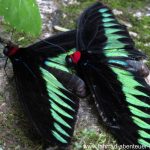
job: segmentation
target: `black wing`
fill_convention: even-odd
[[[23,49],[19,49],[15,56],[11,57],[12,62],[16,81],[17,88],[19,93],[20,99],[34,126],[43,138],[50,143],[65,146],[69,144],[74,130],[74,126],[76,121],[76,117],[78,108],[79,99],[76,94],[76,93],[80,94],[84,89],[84,82],[74,74],[73,74],[71,69],[66,65],[65,58],[68,54],[74,53],[75,41],[74,37],[75,31],[72,32],[64,33],[54,37],[49,38],[45,41],[42,41],[38,43]],[[80,83],[83,85],[82,91],[81,92]],[[66,52],[63,51],[64,48]]]
[[[146,59],[145,55],[141,52],[135,49],[134,44],[125,26],[122,25],[117,21],[112,12],[109,8],[100,3],[96,3],[85,11],[81,16],[79,20],[78,35],[77,33],[78,41],[78,48],[81,53],[81,59],[78,64],[78,68],[79,72],[83,76],[91,91],[96,102],[100,115],[105,123],[110,128],[112,133],[116,136],[121,144],[138,144],[148,147],[150,146],[150,87],[145,81],[144,77],[148,74],[149,70],[143,63],[143,59]]]

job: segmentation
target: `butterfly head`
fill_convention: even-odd
[[[80,51],[77,51],[72,54],[67,56],[66,57],[66,61],[69,66],[73,66],[77,64],[79,61],[81,57],[81,55]]]
[[[20,49],[16,46],[12,45],[9,45],[5,46],[5,47],[3,51],[4,55],[8,57],[10,57],[16,54],[16,52]]]

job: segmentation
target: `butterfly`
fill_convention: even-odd
[[[105,124],[110,130],[113,135],[117,138],[120,144],[133,145],[141,145],[146,147],[150,147],[150,86],[146,82],[144,78],[150,73],[147,67],[142,61],[146,59],[146,55],[136,49],[133,41],[128,32],[126,27],[118,22],[111,10],[106,6],[99,2],[98,2],[93,5],[84,11],[80,17],[78,22],[77,39],[77,49],[80,54],[80,59],[76,63],[78,72],[87,85],[91,92],[95,101],[98,111],[102,119]]]
[[[135,144],[149,147],[149,128],[150,130],[149,122],[150,118],[149,113],[150,104],[149,103],[149,86],[143,78],[148,75],[149,71],[147,67],[142,61],[147,58],[143,53],[137,50],[125,26],[119,23],[109,8],[98,2],[92,6],[85,10],[79,18],[77,31],[72,31],[61,34],[30,46],[26,48],[8,47],[4,50],[4,54],[10,58],[12,62],[17,85],[21,101],[32,123],[43,138],[47,141],[54,144],[65,146],[70,143],[74,128],[79,102],[79,97],[84,97],[86,94],[86,84],[94,99],[99,113],[105,125],[109,128],[111,132],[118,140],[120,144]]]
[[[19,98],[26,113],[30,121],[39,134],[43,139],[45,141],[52,145],[57,145],[62,147],[67,145],[71,142],[71,138],[73,134],[76,117],[79,105],[79,97],[84,96],[85,92],[85,85],[84,81],[77,76],[72,69],[72,67],[67,66],[65,58],[70,54],[74,53],[75,47],[75,39],[76,31],[70,31],[68,32],[59,34],[36,43],[27,47],[23,48],[19,48],[11,44],[6,46],[4,50],[4,54],[11,60],[13,67],[14,75],[18,93],[19,94]]]

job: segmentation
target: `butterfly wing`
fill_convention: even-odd
[[[73,37],[73,35],[70,31],[68,34],[65,33],[49,39],[48,42],[51,43],[55,41],[56,46],[48,44],[45,46],[42,42],[43,45],[38,47],[36,44],[23,49],[20,49],[18,53],[12,58],[11,58],[13,65],[17,88],[19,93],[20,99],[31,121],[38,132],[44,139],[50,143],[65,146],[69,144],[73,133],[78,107],[79,99],[75,93],[79,93],[78,86],[81,83],[83,83],[81,79],[76,76],[67,66],[65,60],[67,53],[74,53],[70,48],[74,49],[74,42],[69,38],[70,32]],[[62,51],[62,49],[58,47],[58,45],[66,50],[66,52]],[[61,43],[58,39],[60,39],[61,37]]]
[[[135,49],[134,44],[126,28],[117,21],[112,12],[109,8],[105,6],[100,3],[96,3],[85,11],[81,16],[79,20],[78,41],[78,47],[81,53],[81,59],[78,65],[78,69],[80,73],[88,85],[96,102],[99,113],[106,125],[110,128],[111,132],[115,135],[121,144],[138,144],[149,147],[150,145],[150,114],[149,116],[150,108],[150,86],[146,83],[144,78],[149,72],[148,68],[144,65],[143,61],[146,57],[143,53]]]
[[[72,45],[74,45],[75,47],[76,42],[75,44],[76,40],[75,42],[76,37],[75,39],[76,34],[76,30],[71,30],[71,31],[60,33],[56,34],[58,35],[54,35],[51,37],[49,37],[36,43],[29,46],[27,48],[32,50],[33,51],[41,52],[41,50],[43,54],[43,48],[45,49],[45,53],[48,52],[49,54],[49,46],[51,46],[51,48],[55,47],[53,48],[59,47],[59,50],[62,46],[63,47],[67,49],[72,49]],[[58,44],[59,42],[59,46]]]

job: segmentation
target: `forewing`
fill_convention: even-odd
[[[71,137],[73,134],[77,111],[78,109],[78,102],[79,104],[78,98],[75,93],[77,88],[78,87],[74,86],[74,90],[70,85],[76,85],[76,82],[81,81],[77,76],[73,74],[66,64],[65,59],[68,53],[73,53],[73,50],[68,49],[68,47],[74,47],[74,44],[70,44],[66,43],[63,48],[67,50],[64,53],[57,45],[59,45],[59,41],[56,40],[57,44],[56,46],[52,45],[46,45],[47,49],[44,49],[44,45],[42,45],[43,49],[40,46],[40,52],[38,52],[38,47],[30,49],[30,47],[24,49],[20,49],[20,53],[19,53],[13,58],[11,58],[13,65],[16,83],[20,98],[20,100],[23,104],[23,106],[29,117],[34,126],[42,137],[45,140],[52,144],[56,144],[58,145],[65,146],[69,144],[71,140]],[[65,34],[64,37],[61,35],[62,38],[67,39],[67,34]],[[49,42],[53,42],[50,39]],[[62,39],[62,44],[64,44],[63,41]]]
[[[67,32],[62,33],[58,33],[58,34],[51,37],[49,37],[33,44],[27,47],[29,49],[33,52],[34,50],[37,53],[43,52],[44,53],[48,52],[47,53],[47,55],[51,54],[49,52],[49,48],[54,49],[56,49],[57,46],[58,48],[59,49],[55,51],[60,51],[61,53],[60,48],[65,48],[66,50],[66,51],[70,49],[72,49],[73,44],[75,47],[76,37],[76,30],[72,30]],[[44,51],[43,50],[44,48]]]
[[[127,30],[126,26],[119,23],[114,15],[110,9],[106,6],[98,2],[92,6],[85,10],[79,19],[78,24],[77,38],[78,40],[77,46],[80,51],[87,51],[88,53],[92,53],[103,54],[107,57],[108,56],[119,56],[128,57],[133,56],[139,58],[145,58],[146,56],[142,53],[135,49],[134,44],[134,43]]]

